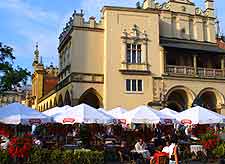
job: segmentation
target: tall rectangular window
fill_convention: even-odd
[[[127,63],[131,63],[132,59],[131,61],[131,44],[127,44]]]
[[[126,80],[126,91],[131,91],[131,80]]]
[[[142,91],[143,89],[143,85],[142,80],[138,80],[138,91]]]
[[[141,62],[141,44],[127,44],[127,63],[134,64],[140,64]]]
[[[131,92],[143,92],[143,80],[129,79],[127,79],[126,82],[126,91]]]
[[[136,85],[136,80],[132,80],[132,91],[136,91],[137,89],[137,85],[136,87],[137,83]]]

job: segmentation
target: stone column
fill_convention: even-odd
[[[123,38],[122,51],[121,53],[123,54],[121,54],[122,56],[121,55],[122,63],[127,63],[127,39]]]
[[[144,41],[143,43],[143,47],[141,51],[141,63],[143,64],[147,64],[147,60],[146,62],[147,58],[147,41]]]
[[[79,104],[79,99],[73,98],[71,104],[73,106],[75,106]]]
[[[197,75],[197,55],[194,55],[193,57],[193,61],[194,71],[194,75]]]
[[[161,59],[159,60],[163,61],[161,63],[161,70],[162,72],[160,73],[165,74],[166,74],[166,64],[167,66],[166,57],[166,51],[162,46],[160,49]]]
[[[225,70],[224,65],[224,56],[222,56],[221,59],[221,66],[222,74],[223,78],[225,76],[225,72],[224,68]]]

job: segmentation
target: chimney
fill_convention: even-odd
[[[214,4],[214,0],[205,0],[205,6],[206,10],[205,13],[206,11],[209,17],[213,17],[214,18],[215,17],[214,10],[215,12]]]
[[[83,26],[84,22],[84,17],[83,19],[84,14],[82,9],[80,13],[76,13],[76,11],[74,12],[73,17],[73,25],[76,26]]]
[[[92,16],[92,17],[89,18],[90,28],[95,28],[96,23],[95,19],[96,18]]]
[[[144,0],[143,5],[143,9],[155,8],[155,0]]]

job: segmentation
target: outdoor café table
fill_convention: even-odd
[[[105,144],[104,147],[107,148],[120,148],[121,145],[117,144]]]
[[[116,139],[114,138],[106,138],[104,139],[106,143],[108,141],[115,142],[116,142]]]
[[[195,153],[196,156],[197,154],[197,152],[203,152],[206,156],[207,154],[207,153],[205,149],[204,149],[202,145],[190,145],[190,151],[191,153]]]
[[[149,152],[148,150],[138,151],[137,153],[137,151],[133,149],[134,150],[131,150],[132,157],[133,156],[137,156],[135,155],[139,156],[137,155],[143,155],[141,156],[145,159],[149,158],[150,153]]]

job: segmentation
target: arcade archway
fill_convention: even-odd
[[[52,108],[53,107],[52,100],[50,100],[50,103],[49,108]]]
[[[64,101],[64,105],[70,105],[71,107],[71,98],[69,92],[67,91],[65,95]]]
[[[79,100],[79,104],[84,103],[89,105],[97,109],[101,107],[102,107],[102,98],[95,89],[91,88],[89,89],[82,94]]]
[[[55,96],[54,100],[54,104],[53,102],[55,108],[57,105],[57,100]]]
[[[58,106],[60,107],[64,106],[63,99],[62,95],[59,95],[58,102]]]
[[[205,88],[207,89],[203,89],[198,95],[195,101],[196,104],[203,107],[216,112],[220,109],[222,104],[224,104],[224,96],[217,90],[213,88]]]
[[[180,112],[191,107],[193,101],[195,96],[193,92],[189,89],[185,87],[181,86],[176,86],[169,90],[166,96],[166,103],[167,107],[173,110]]]

